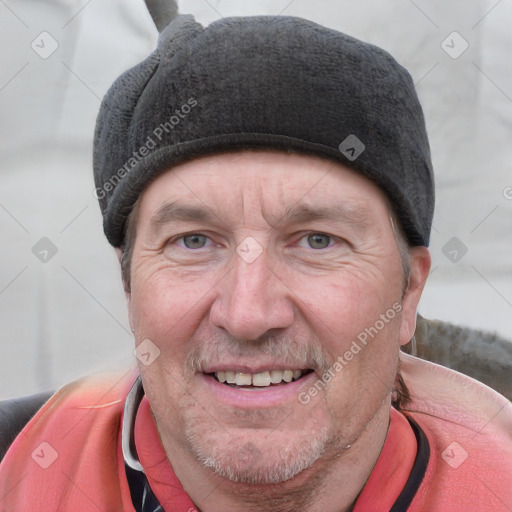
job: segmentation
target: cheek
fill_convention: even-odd
[[[167,268],[152,272],[150,275],[134,274],[130,305],[135,330],[138,336],[148,337],[157,341],[163,342],[168,339],[176,343],[190,336],[190,332],[207,309],[211,299],[212,286],[209,279],[204,276],[184,279]]]
[[[346,343],[356,339],[358,335],[374,325],[387,310],[392,310],[390,316],[396,316],[393,306],[400,302],[400,287],[387,284],[385,280],[376,275],[365,275],[361,272],[340,271],[336,275],[332,275],[325,278],[308,281],[295,279],[292,289],[303,305],[302,311],[316,331],[329,343],[328,350],[337,354],[344,352]]]
[[[167,431],[179,430],[179,415],[176,414],[185,389],[189,388],[191,376],[185,369],[187,356],[192,348],[191,339],[204,318],[210,298],[208,292],[200,283],[175,277],[171,271],[163,269],[155,272],[134,274],[130,305],[136,338],[137,348],[148,340],[156,347],[158,356],[147,365],[142,359],[138,360],[139,369],[147,396],[157,417],[164,420],[160,422]]]
[[[145,388],[149,391],[148,397],[155,408],[159,411],[159,415],[165,415],[170,402],[177,405],[181,394],[191,376],[185,365],[188,356],[193,348],[190,343],[196,331],[205,320],[211,299],[208,293],[193,283],[185,283],[161,272],[146,278],[136,279],[132,288],[131,305],[132,323],[135,331],[137,350],[148,340],[154,345],[158,357],[148,365],[139,357],[138,364]],[[174,418],[167,418],[168,421],[174,424]]]
[[[366,409],[369,414],[391,393],[397,368],[397,360],[399,348],[399,331],[401,318],[400,287],[385,286],[376,280],[350,279],[346,278],[325,285],[320,301],[311,290],[303,310],[308,316],[308,322],[321,339],[323,348],[330,355],[331,365],[320,379],[328,383],[326,397],[332,416],[337,417],[343,411],[343,421],[347,421],[347,415]]]

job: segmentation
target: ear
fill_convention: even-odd
[[[411,340],[415,332],[417,307],[423,291],[426,280],[429,274],[431,263],[430,253],[427,247],[413,247],[409,249],[410,257],[410,282],[402,300],[402,319],[400,331],[400,344],[405,345]]]

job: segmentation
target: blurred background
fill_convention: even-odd
[[[116,257],[104,237],[92,176],[92,141],[95,119],[102,97],[117,75],[144,58],[155,46],[157,34],[142,0],[0,0],[0,230],[3,249],[0,254],[0,399],[54,388],[88,373],[134,364],[132,341]],[[512,0],[469,0],[465,2],[446,2],[439,0],[243,0],[181,0],[180,12],[194,14],[203,25],[231,15],[278,14],[304,17],[385,48],[412,73],[426,115],[436,176],[437,200],[431,246],[434,266],[419,308],[422,315],[495,332],[512,340],[512,59]]]

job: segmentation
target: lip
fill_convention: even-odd
[[[262,408],[270,408],[284,405],[291,400],[298,403],[298,396],[302,389],[307,389],[319,378],[315,372],[311,372],[297,380],[287,384],[276,386],[263,387],[256,390],[249,390],[242,388],[238,389],[218,382],[213,376],[204,374],[198,374],[198,378],[201,379],[203,385],[207,387],[208,392],[213,395],[214,399],[231,408],[249,409]]]
[[[202,371],[206,374],[215,373],[221,371],[233,371],[237,372],[255,374],[267,371],[278,370],[276,371],[296,370],[307,371],[311,369],[307,368],[299,367],[293,365],[279,364],[273,363],[253,365],[236,363],[224,363],[209,367],[203,368]]]

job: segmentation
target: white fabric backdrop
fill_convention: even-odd
[[[120,73],[146,56],[155,45],[156,33],[142,0],[0,0],[0,224],[3,248],[0,258],[0,399],[54,387],[89,372],[133,363],[132,346],[116,259],[103,236],[99,208],[92,194],[91,147],[95,118],[102,95]],[[304,17],[378,45],[390,51],[413,75],[427,117],[437,182],[437,203],[432,240],[433,270],[419,309],[425,315],[490,330],[512,339],[512,58],[512,0],[473,0],[455,3],[438,0],[318,0],[311,2],[304,0],[191,0],[180,2],[180,11],[193,14],[206,24],[224,15],[280,14]]]

